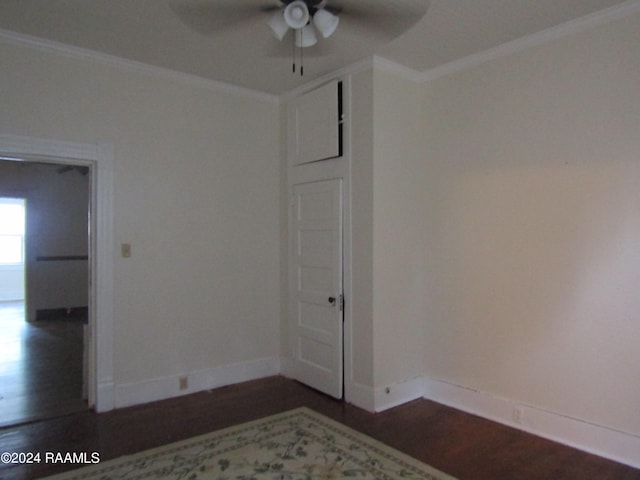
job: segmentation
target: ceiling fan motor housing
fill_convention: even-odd
[[[306,4],[307,8],[309,11],[312,17],[316,10],[320,9],[325,7],[327,0],[280,0],[281,4],[285,7],[292,3],[297,1],[301,1]]]

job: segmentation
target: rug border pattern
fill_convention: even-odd
[[[213,440],[221,440],[253,430],[258,425],[266,426],[302,416],[309,422],[314,422],[324,429],[358,444],[363,445],[381,458],[392,462],[415,475],[420,475],[427,480],[455,480],[451,476],[369,436],[307,407],[298,407],[291,410],[228,427],[120,457],[107,460],[103,463],[57,474],[41,480],[80,480],[95,477],[96,473],[104,475],[127,466],[134,467],[146,462],[170,455],[174,455],[174,462],[178,463],[177,457],[181,451],[202,447]],[[340,454],[357,465],[365,467],[379,478],[385,480],[396,479],[380,468],[367,465],[340,446],[332,445],[324,439],[310,432],[305,432],[305,436]],[[244,442],[225,446],[221,449],[211,448],[211,450],[198,456],[199,459],[215,457],[226,452],[235,450],[252,443],[255,439],[248,439]],[[291,431],[295,426],[288,425],[271,432],[263,432],[259,439],[267,439]],[[128,478],[132,480],[139,480],[158,473],[163,468],[159,466]],[[189,460],[185,459],[182,464]]]

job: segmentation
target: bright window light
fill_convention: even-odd
[[[12,198],[0,198],[0,265],[20,265],[24,263],[24,245],[25,223],[25,203],[24,199]]]

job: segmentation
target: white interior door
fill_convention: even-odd
[[[293,185],[292,213],[291,304],[291,336],[293,355],[293,376],[298,380],[336,398],[343,398],[343,341],[342,236],[342,179],[333,179]]]

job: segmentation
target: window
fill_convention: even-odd
[[[24,246],[25,224],[25,200],[17,198],[6,198],[0,197],[0,265],[20,265],[24,264]]]

